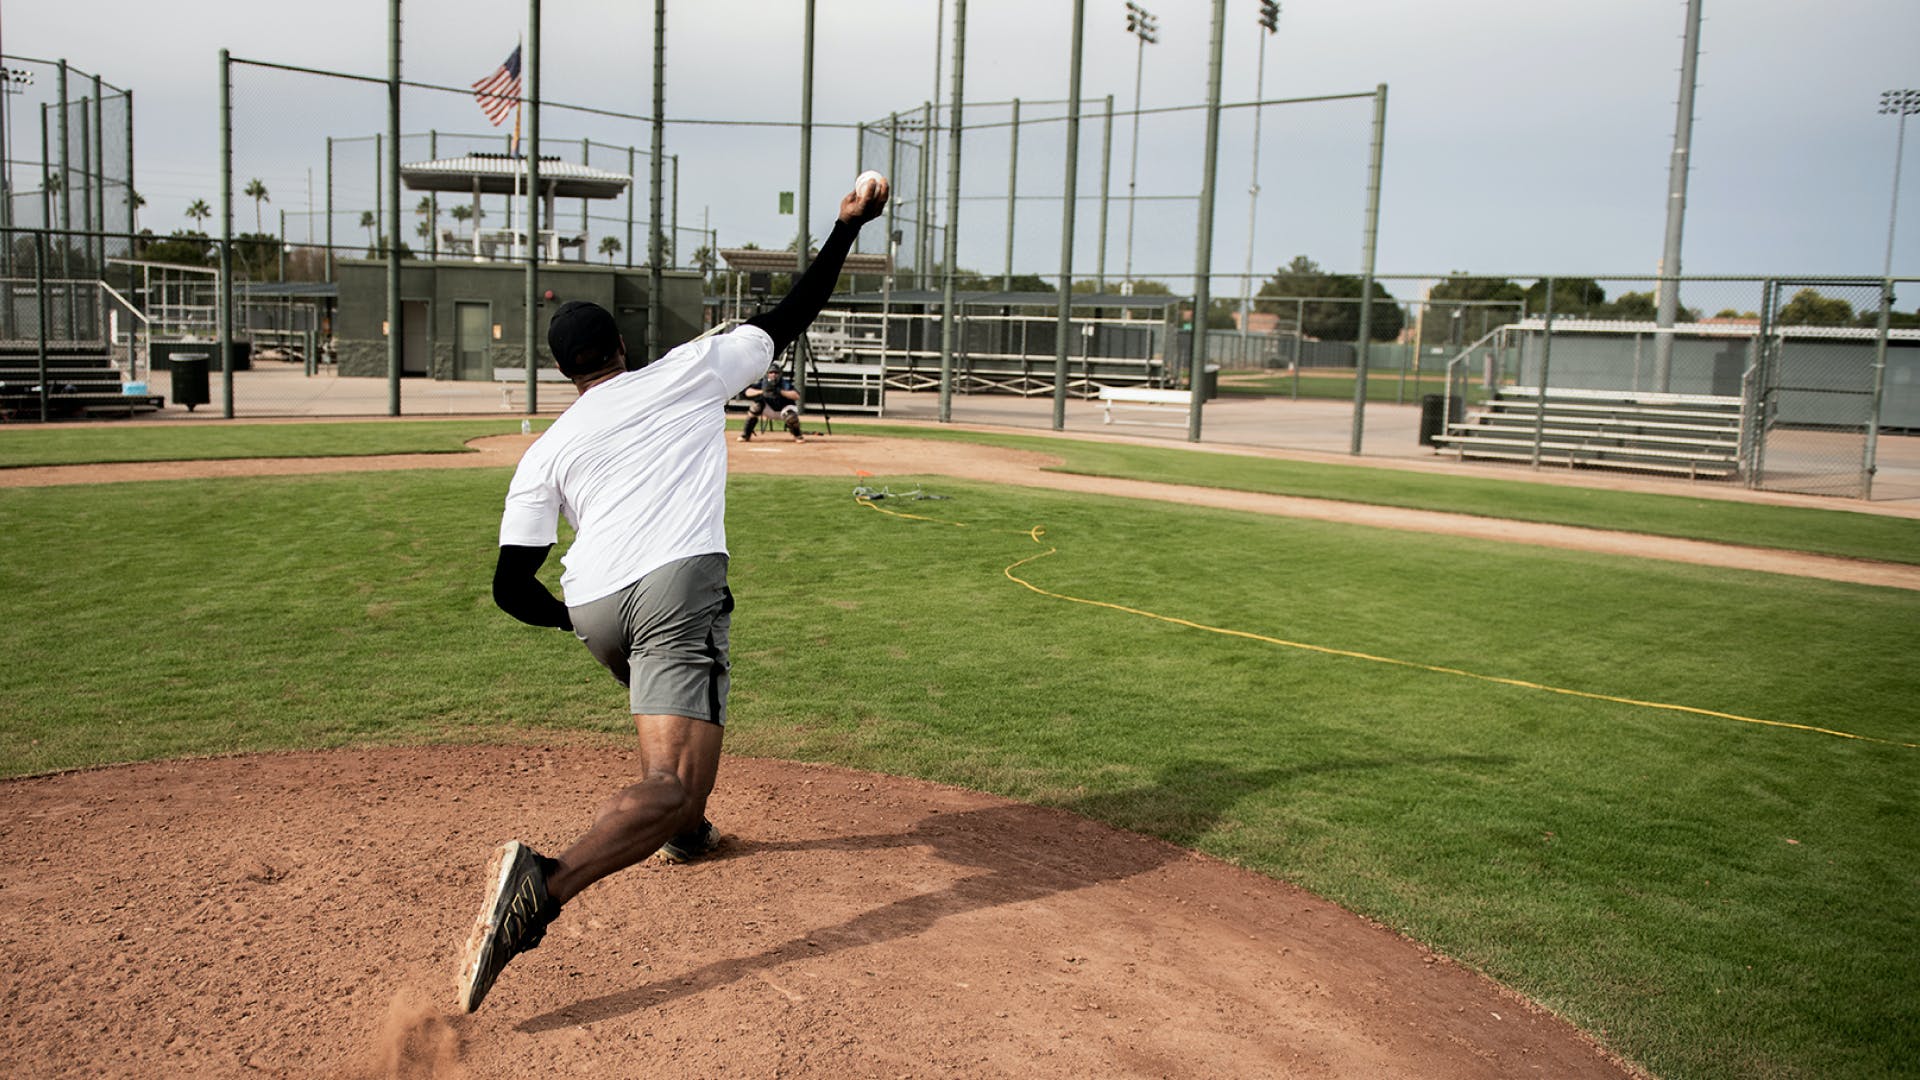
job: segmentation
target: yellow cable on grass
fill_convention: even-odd
[[[1920,748],[1920,744],[1900,742],[1809,725],[1763,719],[1670,703],[1662,703],[1558,687],[1522,680],[1481,674],[1468,671],[1277,638],[1251,632],[1213,626],[1117,604],[1054,592],[1040,587],[1012,572],[1020,567],[1059,552],[1055,546],[1043,552],[1017,561],[1002,569],[1006,578],[1043,597],[1116,611],[1202,631],[1311,652],[1390,665],[1516,687],[1643,708],[1671,711],[1906,748]],[[866,497],[856,497],[856,502],[889,516],[963,528],[969,527],[964,523],[947,521],[885,509]],[[1023,534],[1038,545],[1046,531],[1038,525]]]

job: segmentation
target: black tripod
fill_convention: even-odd
[[[790,348],[795,373],[800,375],[804,363],[807,379],[801,382],[803,396],[814,396],[825,426],[825,434],[832,436],[830,412],[827,407],[825,391],[814,352],[810,345],[810,331],[803,331]],[[815,389],[815,393],[808,395],[804,387],[810,383]]]

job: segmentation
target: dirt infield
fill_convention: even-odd
[[[299,753],[146,764],[11,781],[0,786],[0,892],[9,902],[0,926],[0,1063],[7,1075],[387,1076],[964,1077],[1619,1077],[1632,1075],[1574,1030],[1467,970],[1290,886],[1077,816],[944,787],[818,766],[739,758],[726,761],[711,814],[732,836],[721,858],[682,868],[653,862],[591,888],[556,921],[543,947],[513,963],[478,1014],[453,1010],[455,951],[479,901],[481,867],[491,846],[512,834],[549,848],[578,830],[599,798],[631,777],[633,750],[619,743],[552,748],[452,747]]]

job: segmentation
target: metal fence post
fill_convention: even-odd
[[[1375,93],[1366,218],[1363,247],[1363,272],[1356,354],[1357,365],[1354,394],[1354,411],[1349,452],[1358,456],[1362,448],[1371,330],[1371,307],[1377,239],[1387,91],[1387,84],[1377,85]]]
[[[1108,94],[1105,98],[1103,129],[1100,203],[1096,263],[1096,289],[1104,294],[1106,288],[1105,274],[1110,187],[1113,111],[1113,94]]]
[[[219,51],[220,173],[220,237],[217,255],[219,273],[218,280],[217,313],[219,359],[222,381],[222,416],[231,419],[234,415],[233,351],[234,347],[232,231],[233,197],[231,82],[231,63],[229,50],[223,48]]]
[[[1002,290],[1011,293],[1015,245],[1016,196],[1018,167],[1020,115],[1020,101],[1017,97],[1011,100],[1011,118],[1012,122],[1009,149],[1009,173],[1007,197],[1007,214],[1004,245],[1005,249]],[[1069,126],[1073,124],[1076,118],[1069,118]]]
[[[538,405],[538,384],[537,380],[539,328],[538,264],[539,260],[539,207],[541,35],[541,0],[529,0],[527,52],[523,56],[523,69],[526,73],[526,110],[528,114],[527,142],[521,146],[527,161],[528,186],[526,263],[524,269],[524,323],[523,332],[524,366],[523,372],[527,415],[537,414]]]
[[[93,189],[93,205],[92,221],[98,234],[94,241],[96,253],[95,274],[100,278],[105,278],[106,238],[107,233],[105,188],[106,182],[104,127],[105,119],[101,78],[96,74],[93,79],[93,161],[97,172]]]
[[[635,203],[637,195],[637,185],[635,181],[637,150],[630,145],[628,149],[628,172],[626,234],[625,238],[626,258],[626,265],[630,270],[633,266],[634,250],[633,236]]]
[[[668,267],[677,269],[680,257],[678,243],[678,196],[679,192],[678,177],[678,168],[679,158],[678,154],[668,155],[671,169],[671,200],[667,220],[671,231],[668,234],[667,253]]]
[[[1753,385],[1749,440],[1751,444],[1748,488],[1758,488],[1761,484],[1766,446],[1768,397],[1773,357],[1771,343],[1779,281],[1764,281],[1758,333],[1759,349]]]
[[[1537,469],[1540,464],[1544,434],[1545,400],[1547,394],[1555,301],[1554,292],[1554,279],[1548,276],[1543,317],[1543,331],[1540,367],[1537,383],[1536,419],[1530,466]]]
[[[797,273],[804,272],[810,261],[810,218],[809,213],[812,134],[813,74],[815,18],[816,0],[805,0],[804,11],[801,102],[800,157],[796,204],[797,232],[795,267]]]
[[[933,243],[931,223],[933,200],[932,185],[934,149],[934,122],[931,102],[923,103],[921,131],[922,135],[919,159],[920,177],[918,196],[919,203],[915,243],[919,285],[921,289],[929,289],[932,279]]]
[[[1085,0],[1074,0],[1072,40],[1070,55],[1070,84],[1066,139],[1059,298],[1056,331],[1052,429],[1064,430],[1069,334],[1071,326],[1072,276],[1076,210]],[[1010,277],[1012,264],[1012,181],[1010,177],[1009,195],[1008,273]],[[1017,148],[1018,103],[1015,99],[1015,144]]]
[[[324,279],[328,284],[334,281],[333,188],[333,149],[334,139],[330,135],[326,140],[325,188],[325,230]]]
[[[388,324],[388,416],[398,416],[401,412],[400,384],[404,341],[403,309],[400,295],[401,223],[399,168],[401,141],[400,49],[401,45],[400,0],[389,0],[388,37],[387,125],[391,143],[382,180],[394,216],[388,231],[386,278]]]
[[[42,229],[35,232],[35,296],[37,319],[37,370],[39,418],[42,423],[49,421],[50,403],[50,390],[48,384],[48,343],[47,324],[48,310],[46,290],[47,231]]]
[[[666,43],[665,28],[666,0],[656,0],[654,22],[654,73],[650,168],[648,344],[647,360],[651,362],[662,354],[664,339],[660,325],[664,310],[661,293],[664,287],[661,253],[661,235],[662,183],[665,97],[664,92],[664,76]]]
[[[1887,347],[1890,334],[1891,306],[1894,300],[1892,279],[1884,276],[1881,283],[1880,306],[1877,322],[1875,349],[1873,362],[1871,399],[1865,443],[1862,476],[1862,499],[1871,501],[1872,486],[1877,468],[1878,431],[1883,405]]]
[[[1189,388],[1190,394],[1188,439],[1197,442],[1201,436],[1204,395],[1203,376],[1207,347],[1207,332],[1211,302],[1210,284],[1214,214],[1214,191],[1217,168],[1225,13],[1225,0],[1214,0],[1211,33],[1205,151],[1196,255],[1196,284],[1189,365]]]
[[[431,260],[438,261],[438,215],[437,190],[429,193],[428,222],[428,255]],[[437,143],[437,129],[429,129],[429,160],[438,160]]]
[[[75,322],[75,298],[71,285],[72,274],[71,259],[72,239],[71,200],[72,177],[69,148],[70,144],[68,92],[68,66],[63,58],[58,63],[57,76],[58,114],[58,185],[61,239],[60,244],[60,263],[68,333],[72,337]]]
[[[955,271],[960,198],[960,180],[963,109],[965,28],[966,0],[955,0],[954,61],[952,75],[951,126],[949,135],[948,188],[948,216],[943,261],[941,374],[938,419],[941,423],[951,422],[952,378],[956,330],[955,315]]]

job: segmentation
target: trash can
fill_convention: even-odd
[[[169,359],[171,382],[171,395],[175,404],[185,405],[191,412],[196,405],[210,403],[208,365],[210,354],[173,352]]]
[[[1220,366],[1206,363],[1203,367],[1200,386],[1202,401],[1211,401],[1218,397],[1218,386]]]
[[[1443,433],[1448,425],[1460,423],[1464,418],[1464,402],[1463,398],[1436,394],[1429,394],[1422,397],[1418,445],[1436,446],[1436,436]]]

